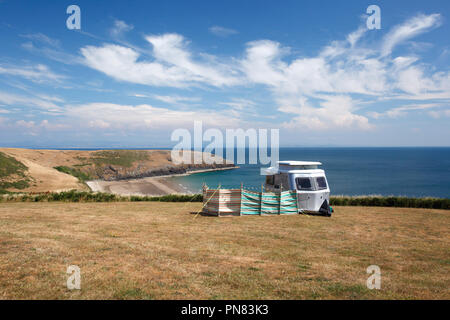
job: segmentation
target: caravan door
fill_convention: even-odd
[[[298,202],[300,211],[301,210],[308,210],[310,205],[310,201],[311,191],[315,190],[314,189],[313,186],[313,182],[310,177],[296,177],[295,180],[296,185]]]

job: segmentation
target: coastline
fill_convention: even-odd
[[[169,177],[190,175],[190,174],[237,168],[234,164],[223,159],[211,164],[206,163],[178,164],[172,162],[170,150],[147,149],[137,150],[118,149],[114,150],[69,150],[10,148],[0,148],[0,160],[6,163],[11,169],[0,177],[0,190],[15,192],[53,192],[65,190],[89,190],[107,192],[123,195],[146,195],[189,194],[189,189],[179,184],[173,179]],[[191,151],[191,157],[195,159],[196,151]]]
[[[184,173],[179,173],[141,178],[121,180],[105,181],[107,180],[96,180],[86,181],[86,183],[93,192],[102,192],[111,193],[124,196],[136,195],[139,196],[159,196],[171,194],[193,194],[186,187],[171,180],[170,177],[182,176],[186,176],[199,173],[228,170],[239,168],[238,166],[209,169],[192,170]]]

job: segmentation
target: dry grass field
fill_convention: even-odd
[[[450,216],[448,211],[424,209],[337,207],[332,218],[302,215],[290,216],[217,218],[193,214],[202,206],[198,203],[119,203],[0,203],[0,299],[280,299],[450,299]],[[373,264],[380,266],[382,275],[381,290],[366,289],[366,268]],[[81,269],[81,290],[70,291],[66,287],[68,265],[78,265]]]

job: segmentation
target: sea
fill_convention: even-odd
[[[370,195],[449,198],[450,192],[450,147],[393,147],[389,148],[341,147],[305,148],[297,147],[295,148],[279,148],[279,160],[286,160],[319,161],[325,171],[332,195]],[[264,182],[264,176],[260,176],[260,168],[268,167],[260,164],[240,164],[238,169],[199,173],[170,178],[175,182],[183,186],[189,191],[195,193],[200,192],[204,182],[209,188],[214,188],[220,185],[223,188],[238,188],[243,184],[244,188],[252,190],[261,190],[261,186]],[[246,158],[248,158],[248,150],[246,150]]]

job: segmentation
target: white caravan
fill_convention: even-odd
[[[265,170],[266,178],[266,191],[271,192],[277,192],[289,190],[296,190],[299,212],[304,213],[321,213],[331,217],[332,209],[329,204],[330,189],[323,169],[317,169],[321,162],[297,161],[278,161],[278,167],[270,167]]]

